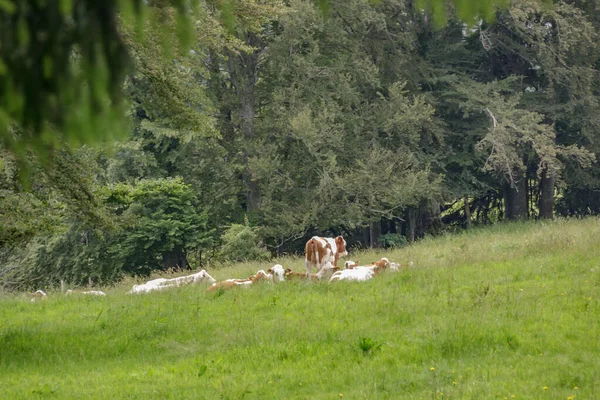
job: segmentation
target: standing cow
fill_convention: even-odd
[[[307,274],[307,278],[310,277],[311,271],[313,264],[317,269],[317,273],[321,270],[324,265],[330,262],[336,267],[339,256],[346,256],[348,253],[346,249],[346,242],[342,236],[339,236],[335,238],[326,238],[314,236],[306,243],[305,252],[306,250],[305,263]]]

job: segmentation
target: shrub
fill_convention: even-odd
[[[212,232],[207,226],[207,212],[200,210],[192,188],[180,179],[141,180],[135,185],[119,184],[106,189],[106,202],[124,222],[121,232],[110,245],[110,249],[122,260],[124,272],[145,275],[149,274],[154,270],[166,270],[170,268],[183,268],[188,267],[187,253],[191,250],[210,247],[212,243]]]
[[[270,257],[269,251],[259,248],[259,238],[253,228],[249,226],[247,219],[245,224],[232,224],[221,237],[222,241],[221,254],[222,258],[232,261],[264,260]]]
[[[404,246],[408,243],[406,237],[400,234],[388,233],[389,234],[384,234],[379,237],[379,241],[384,248],[396,248]]]

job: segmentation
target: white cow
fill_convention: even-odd
[[[173,287],[177,287],[185,284],[202,282],[215,283],[216,281],[213,277],[208,274],[204,269],[199,272],[191,275],[169,279],[163,278],[158,278],[141,285],[134,285],[132,289],[127,293],[129,294],[146,293],[154,291],[158,291]]]
[[[352,269],[347,269],[338,271],[333,274],[330,279],[330,282],[341,280],[360,281],[365,281],[371,279],[374,275],[374,268],[368,267],[355,267]]]
[[[334,266],[331,262],[327,262],[321,269],[314,277],[319,280],[326,279],[330,277],[334,272]]]
[[[95,290],[87,291],[74,291],[69,289],[68,291],[67,289],[66,295],[79,294],[97,296],[106,296],[106,294],[102,291]]]
[[[271,274],[272,274],[275,279],[280,282],[285,280],[285,270],[281,264],[277,264],[266,271]]]
[[[42,290],[37,290],[36,292],[30,293],[29,294],[31,297],[31,302],[35,302],[36,300],[36,298],[46,298],[47,296],[47,294]]]

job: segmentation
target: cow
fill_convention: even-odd
[[[68,291],[67,289],[66,295],[79,294],[85,295],[100,296],[106,296],[105,292],[96,290],[84,291],[74,291],[70,289]]]
[[[330,278],[330,282],[341,280],[360,281],[364,281],[368,280],[372,278],[374,274],[373,268],[367,267],[356,267],[352,269],[346,269],[335,272]]]
[[[206,291],[214,291],[218,289],[224,289],[222,290],[230,289],[234,287],[243,286],[248,286],[253,284],[253,281],[250,279],[232,279],[213,283]]]
[[[337,263],[340,256],[344,256],[348,255],[346,248],[346,242],[342,236],[339,236],[335,238],[326,238],[315,236],[306,242],[305,251],[306,278],[310,277],[313,265],[316,267],[317,273],[330,261],[334,267],[337,267]]]
[[[214,291],[218,289],[222,289],[224,290],[229,289],[240,286],[247,287],[263,280],[269,282],[273,282],[273,275],[264,271],[265,270],[259,270],[255,275],[251,275],[248,279],[229,279],[222,281],[213,283],[206,291]]]
[[[285,274],[288,269],[284,269],[282,265],[281,264],[277,264],[267,270],[268,273],[277,278],[277,281],[284,281]]]
[[[376,274],[384,270],[390,266],[390,260],[384,257],[379,260],[380,261],[374,262],[373,261],[372,265],[377,267],[374,271]]]
[[[306,278],[306,273],[296,272],[288,268],[286,268],[284,274],[285,279],[288,280],[301,279],[305,280]]]
[[[30,293],[29,294],[30,298],[31,296],[31,302],[35,302],[37,297],[38,298],[43,299],[47,297],[47,294],[42,290],[37,290],[36,292]]]
[[[212,283],[217,281],[204,270],[201,270],[200,272],[190,275],[171,279],[159,278],[149,281],[141,285],[134,285],[132,289],[127,293],[129,294],[146,293],[154,291],[160,291],[168,288],[181,286],[185,284],[205,282]]]

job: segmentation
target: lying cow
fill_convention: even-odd
[[[29,294],[30,298],[31,296],[31,302],[35,302],[37,298],[38,299],[43,299],[47,297],[47,294],[42,290],[37,290],[36,292],[30,293]]]
[[[180,286],[184,284],[204,282],[213,283],[217,281],[204,270],[191,275],[170,279],[162,278],[158,278],[141,285],[134,285],[132,289],[127,294],[145,293],[163,290],[168,288]]]
[[[229,289],[240,286],[244,286],[247,287],[251,285],[260,281],[264,281],[273,282],[273,275],[264,271],[265,270],[260,270],[255,274],[246,279],[226,279],[228,280],[213,283],[206,291],[214,291],[218,289]]]
[[[282,265],[281,264],[277,264],[267,270],[267,272],[273,276],[278,281],[284,281],[285,277],[286,271],[292,271],[289,269],[284,269]]]
[[[375,275],[390,267],[391,264],[387,258],[383,257],[378,261],[372,263],[372,265],[368,266],[358,266],[356,262],[351,261],[347,261],[345,265],[346,265],[346,269],[350,269],[365,268],[371,269]]]
[[[335,272],[331,277],[329,281],[332,282],[341,280],[360,281],[365,281],[370,279],[374,276],[374,272],[372,268],[368,267],[356,267],[352,269],[346,269]]]
[[[249,279],[238,279],[234,280],[229,280],[217,282],[212,284],[207,290],[208,291],[214,291],[218,289],[222,289],[224,290],[233,288],[239,286],[247,286],[253,284],[253,282]]]
[[[337,267],[337,263],[340,256],[344,256],[348,255],[346,248],[346,242],[341,235],[335,238],[326,238],[315,236],[306,243],[305,250],[305,256],[306,278],[310,277],[313,265],[318,273],[328,262],[332,263],[333,267]]]
[[[332,274],[341,269],[338,267],[334,267],[331,262],[327,262],[316,274],[310,274],[308,279],[315,280],[319,280],[328,279]],[[284,273],[285,280],[303,279],[304,281],[306,278],[306,274],[292,271],[291,269],[287,268]]]
[[[67,289],[66,295],[79,294],[85,295],[100,296],[106,296],[106,294],[102,291],[95,290],[85,291],[74,291],[70,289],[68,291]]]
[[[373,267],[374,265],[374,273],[377,274],[390,267],[390,262],[387,258],[383,257],[379,261],[371,263]]]

